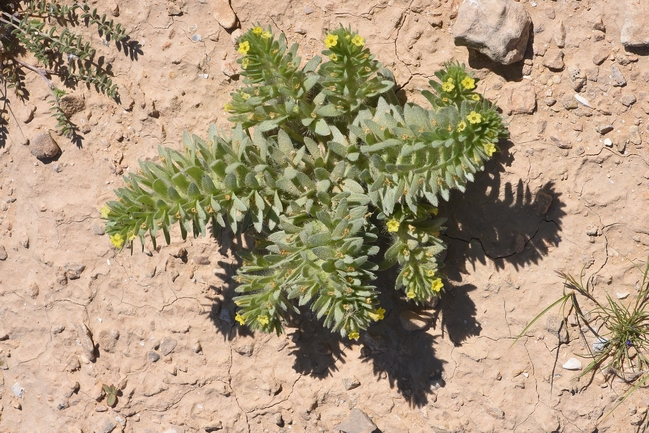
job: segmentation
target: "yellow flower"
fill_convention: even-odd
[[[389,233],[390,232],[397,232],[399,229],[400,224],[398,220],[394,219],[390,219],[386,224]]]
[[[127,236],[128,241],[131,241],[135,239],[136,237],[136,236],[133,232],[129,232]]]
[[[263,315],[264,316],[259,316],[257,319],[259,323],[263,326],[268,324],[269,323],[269,319],[267,316]]]
[[[333,53],[329,56],[330,58],[330,60],[336,62],[338,58],[336,54],[334,53]]]
[[[432,285],[432,291],[437,293],[441,291],[441,290],[444,286],[442,281],[440,278],[436,278],[438,279],[433,280]]]
[[[451,92],[455,87],[456,86],[452,83],[452,79],[448,78],[450,79],[448,80],[442,84],[442,90],[445,92]]]
[[[104,205],[100,210],[100,212],[101,218],[106,219],[107,219],[110,213],[110,210],[108,206]]]
[[[241,92],[241,96],[244,101],[248,100],[250,98],[250,94],[249,94],[245,92]]]
[[[466,124],[463,119],[458,125],[457,128],[458,132],[461,132],[466,128]]]
[[[431,213],[436,216],[437,216],[439,211],[438,212],[438,208],[434,208],[429,212]]]
[[[481,122],[482,120],[482,116],[474,111],[473,111],[467,115],[467,120],[472,124],[477,124]]]
[[[261,35],[262,39],[264,39],[266,40],[271,38],[272,34],[268,31],[264,31]]]
[[[250,48],[250,45],[248,41],[244,41],[239,44],[238,50],[237,50],[240,54],[245,55],[247,54]]]
[[[243,58],[242,61],[241,65],[243,70],[247,69],[247,68],[249,64],[249,58]]]
[[[356,35],[352,38],[351,42],[355,45],[359,47],[361,47],[364,45],[365,41],[365,40],[362,36],[358,35]]]
[[[480,99],[480,95],[478,94],[472,94],[471,97],[474,101],[479,101]]]
[[[472,78],[468,76],[464,78],[461,83],[465,90],[471,90],[475,88],[475,80]]]
[[[329,48],[333,47],[337,45],[338,37],[337,35],[329,34],[328,34],[325,39],[324,42],[327,48]]]
[[[491,157],[497,150],[496,146],[492,143],[487,143],[489,144],[484,145],[485,150],[488,156]]]
[[[358,332],[354,331],[349,333],[348,338],[354,340],[358,340],[360,338],[360,334]]]
[[[229,112],[230,111],[232,110],[232,106],[229,102],[225,104],[224,109],[224,110]]]
[[[245,323],[245,318],[239,314],[237,313],[235,316],[235,320],[241,325],[243,326]]]
[[[256,35],[261,35],[263,31],[264,30],[260,27],[258,26],[253,28],[253,33]]]
[[[407,298],[410,299],[414,299],[416,295],[413,289],[410,289],[406,294]]]
[[[118,234],[112,235],[110,236],[110,240],[113,245],[117,248],[121,248],[122,247],[124,243],[124,238],[120,235],[122,234],[116,233]]]
[[[368,313],[368,314],[371,319],[375,321],[383,320],[384,318],[384,313],[387,311],[383,308],[378,308],[373,314],[372,312]]]

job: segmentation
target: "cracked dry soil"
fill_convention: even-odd
[[[451,31],[459,1],[445,0],[303,2],[294,0],[262,2],[231,1],[243,29],[259,22],[285,32],[290,42],[299,42],[304,62],[320,51],[326,30],[342,23],[360,31],[380,62],[391,68],[409,100],[424,104],[419,92],[443,63],[454,58],[469,65],[481,80],[479,90],[506,111],[511,92],[530,84],[537,104],[533,114],[509,116],[511,138],[464,194],[456,194],[439,211],[448,218],[447,292],[436,310],[415,310],[431,319],[426,331],[406,332],[400,325],[399,314],[414,309],[390,290],[390,276],[382,299],[387,315],[355,344],[321,331],[311,316],[282,336],[252,334],[234,326],[230,276],[234,271],[239,240],[198,238],[152,250],[116,253],[103,233],[98,210],[122,182],[117,172],[137,169],[137,160],[155,158],[158,144],[179,148],[183,130],[203,136],[210,122],[227,128],[223,106],[239,83],[231,74],[237,55],[229,35],[211,15],[211,0],[115,0],[128,33],[142,45],[142,53],[134,60],[108,49],[122,97],[121,105],[80,87],[75,94],[85,97],[85,109],[72,118],[86,129],[80,149],[58,136],[64,154],[50,164],[38,162],[21,142],[53,127],[38,77],[31,77],[32,98],[25,104],[12,104],[8,138],[0,150],[0,243],[8,255],[0,264],[0,432],[330,432],[356,407],[368,414],[383,433],[464,432],[637,432],[646,414],[649,395],[643,388],[605,420],[601,419],[629,386],[616,381],[574,379],[577,374],[560,368],[568,358],[587,352],[583,342],[576,338],[558,345],[558,310],[543,318],[513,347],[514,338],[534,316],[562,294],[562,284],[554,271],[595,276],[598,294],[634,293],[641,276],[626,259],[643,262],[649,253],[647,101],[649,56],[624,52],[619,43],[622,13],[612,0],[521,2],[532,16],[535,34],[524,63],[498,68],[454,45]],[[566,32],[564,64],[594,71],[581,94],[603,110],[560,103],[574,94],[567,71],[552,72],[543,65],[544,48],[554,48],[554,35],[562,22]],[[624,88],[612,86],[608,72],[615,63],[629,82]],[[116,407],[108,407],[103,384],[119,388]],[[643,143],[629,144],[627,130],[638,125]],[[596,126],[613,124],[608,148]],[[592,52],[610,52],[600,66],[592,64]],[[595,39],[592,25],[602,19],[605,37]],[[632,93],[638,101],[627,107],[619,98]],[[20,122],[33,107],[37,108],[32,122]]]

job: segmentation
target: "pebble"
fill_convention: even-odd
[[[622,87],[626,85],[627,84],[627,80],[626,79],[620,70],[616,65],[612,65],[611,68],[611,73],[610,77],[612,81],[612,85],[615,87]]]
[[[24,389],[17,381],[11,388],[12,391],[14,395],[18,398],[22,398],[22,397],[24,394]]]
[[[234,29],[237,23],[237,18],[235,14],[230,5],[229,1],[222,0],[212,1],[212,9],[213,15],[216,20],[224,29],[229,30]]]
[[[592,107],[587,99],[578,94],[575,94],[574,96],[577,101],[581,104],[589,108],[593,108]]]
[[[626,299],[629,295],[629,293],[627,292],[624,293],[618,292],[617,291],[616,296],[619,299]]]
[[[558,49],[549,49],[544,57],[543,65],[552,71],[561,71],[564,67],[564,63],[563,59],[564,55],[563,51]]]
[[[629,136],[629,141],[633,144],[637,146],[642,144],[642,139],[640,133],[639,127],[634,125],[635,126],[631,126],[628,128]]]
[[[611,139],[610,138],[606,138],[605,140],[604,138],[604,145],[608,147],[612,147],[613,143]]]
[[[177,342],[174,338],[164,337],[160,344],[159,350],[163,356],[165,356],[169,354],[173,351],[177,344]]]
[[[537,205],[537,209],[540,214],[545,215],[548,211],[553,201],[553,196],[550,194],[543,191],[539,191],[536,198]]]
[[[339,424],[334,427],[334,431],[339,431],[345,433],[372,433],[376,431],[377,427],[369,417],[369,416],[359,409],[355,408],[351,410],[351,411],[348,417]]]
[[[632,94],[625,94],[620,98],[620,102],[624,105],[628,107],[629,107],[635,103],[636,101],[636,97]]]
[[[154,351],[150,351],[147,356],[150,361],[155,363],[156,362],[160,359],[160,355],[156,352]]]
[[[2,245],[0,245],[0,261],[3,261],[7,259],[8,257],[8,255],[4,246]]]
[[[361,385],[361,383],[357,377],[353,376],[348,378],[343,378],[342,380],[344,388],[348,391],[357,388]]]
[[[562,48],[564,48],[566,41],[566,30],[563,21],[561,21],[557,30],[554,36],[555,44],[556,42],[557,47]]]
[[[83,97],[75,95],[65,95],[59,99],[59,106],[63,112],[68,118],[74,114],[81,111],[85,108],[85,102]]]
[[[408,331],[416,331],[424,329],[428,326],[428,322],[418,314],[409,310],[407,310],[402,312],[399,316],[400,323],[403,328]]]
[[[96,359],[95,348],[90,329],[85,325],[85,324],[81,323],[77,325],[77,330],[78,338],[82,347],[84,351],[84,355],[87,357],[90,362],[94,362]]]
[[[92,234],[100,236],[102,236],[105,234],[105,230],[103,226],[98,224],[94,224],[91,226],[91,230]]]
[[[582,363],[576,358],[570,358],[562,367],[567,370],[581,370],[582,368]]]
[[[208,424],[204,425],[203,428],[206,432],[214,432],[218,430],[222,430],[223,426],[222,421],[213,421]]]
[[[85,270],[86,266],[81,264],[75,263],[67,263],[64,267],[66,275],[66,276],[69,280],[73,280],[81,278],[80,277],[82,272]]]
[[[610,53],[610,49],[606,47],[600,47],[593,55],[591,61],[596,65],[600,65],[609,57]]]
[[[603,337],[599,337],[597,341],[593,342],[592,349],[593,347],[593,352],[598,353],[602,352],[604,350],[605,346],[608,341],[609,340]]]
[[[49,133],[42,133],[35,136],[31,141],[31,154],[35,156],[38,160],[46,160],[51,159],[59,155],[61,151],[60,147],[58,145],[54,140]]]
[[[596,131],[602,135],[604,135],[610,132],[614,129],[613,125],[609,124],[601,124],[596,126]]]

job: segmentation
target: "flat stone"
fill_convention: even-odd
[[[567,370],[581,370],[582,368],[582,363],[576,358],[571,358],[565,363],[564,363],[562,367]]]
[[[11,389],[13,393],[17,398],[21,398],[23,395],[25,390],[24,389],[20,384],[21,383],[16,382],[11,388]]]
[[[624,105],[628,107],[629,107],[634,104],[637,100],[634,94],[625,94],[620,98],[620,102]]]
[[[559,49],[549,49],[544,57],[543,65],[552,71],[559,71],[563,70],[564,66],[564,60],[563,62],[564,55],[563,51]]]
[[[532,21],[524,6],[511,0],[474,0],[462,2],[459,8],[457,18],[453,27],[454,41],[456,45],[469,47],[478,51],[485,55],[495,62],[506,65],[518,62],[522,60],[527,47]]]
[[[611,74],[610,76],[612,85],[615,87],[622,87],[626,85],[627,84],[627,80],[626,79],[620,70],[616,65],[612,65],[611,68]]]
[[[642,140],[639,128],[638,126],[633,125],[628,128],[629,137],[629,141],[633,144],[637,146],[641,145],[642,144]]]
[[[229,30],[234,29],[237,23],[237,18],[235,14],[230,5],[230,0],[215,0],[210,3],[212,3],[212,7],[213,15],[216,20],[224,29]]]
[[[536,99],[536,94],[533,86],[529,83],[525,83],[521,85],[513,88],[507,99],[507,103],[510,114],[533,114],[537,106]]]
[[[31,152],[37,159],[44,160],[50,159],[55,157],[59,155],[61,151],[60,147],[58,145],[49,133],[41,133],[36,136],[30,140],[31,144]]]
[[[159,350],[162,355],[165,356],[169,354],[173,351],[177,344],[177,342],[174,338],[165,337],[160,344]]]
[[[334,427],[334,432],[349,433],[373,433],[377,430],[377,426],[372,421],[369,416],[359,409],[355,408],[351,410],[351,411],[348,417],[339,424]]]
[[[600,65],[608,58],[610,54],[610,50],[607,46],[602,46],[597,49],[596,49],[591,58],[592,62],[596,65]]]
[[[148,352],[147,356],[150,361],[155,363],[156,362],[160,359],[160,355],[156,352],[155,351],[152,351]]]

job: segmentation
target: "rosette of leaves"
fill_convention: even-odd
[[[101,215],[107,220],[106,230],[116,248],[133,247],[132,239],[139,238],[143,247],[148,236],[154,244],[159,231],[170,242],[170,228],[178,222],[183,238],[229,227],[235,232],[246,231],[257,238],[254,250],[242,253],[244,263],[237,273],[237,321],[254,329],[281,332],[284,322],[306,305],[331,329],[356,340],[373,320],[382,320],[385,310],[380,307],[374,282],[377,270],[399,266],[396,286],[412,302],[422,303],[441,295],[444,284],[436,257],[446,248],[440,237],[445,219],[437,216],[438,197],[448,200],[450,189],[462,190],[496,150],[497,141],[508,134],[495,108],[475,91],[477,81],[460,64],[452,63],[437,75],[441,82],[431,81],[432,92],[425,93],[433,108],[397,103],[390,74],[374,59],[361,36],[342,26],[326,35],[323,55],[330,59],[323,64],[318,56],[301,66],[296,44],[287,50],[285,38],[256,26],[237,41],[245,87],[234,93],[226,108],[234,125],[229,133],[219,133],[212,125],[206,140],[185,133],[182,152],[160,147],[160,162],[141,162],[141,172],[125,176],[126,187],[115,190],[118,200],[108,202]],[[377,236],[386,236],[390,245],[381,255]]]
[[[51,90],[52,96],[50,100],[52,114],[58,122],[57,127],[62,135],[72,138],[76,133],[76,127],[61,109],[59,103],[66,91],[56,86],[51,79],[52,74],[59,76],[62,82],[68,85],[83,83],[110,97],[117,97],[117,86],[112,82],[108,66],[96,56],[96,50],[81,36],[71,31],[70,27],[83,23],[87,27],[95,27],[101,36],[116,43],[118,47],[126,48],[128,37],[121,25],[92,9],[85,3],[62,4],[54,0],[20,0],[11,2],[3,2],[0,6],[0,58],[2,65],[0,80],[8,88],[13,88],[16,96],[22,100],[28,98],[29,93],[24,84],[24,69],[37,73]],[[28,52],[38,62],[33,64],[23,59]],[[8,95],[4,92],[1,99],[8,100]]]

